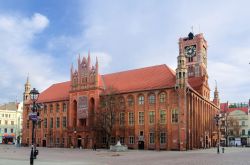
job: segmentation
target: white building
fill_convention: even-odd
[[[0,105],[0,143],[9,144],[13,144],[13,143],[17,144],[18,142],[20,145],[21,141],[22,123],[22,117],[23,107],[23,103],[10,102],[2,105]]]

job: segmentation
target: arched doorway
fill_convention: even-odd
[[[140,150],[144,150],[144,141],[138,141],[138,149]]]
[[[73,110],[72,115],[73,123],[73,127],[76,128],[77,124],[77,102],[75,99],[73,102]]]
[[[77,148],[83,147],[82,146],[82,140],[81,136],[77,136]]]

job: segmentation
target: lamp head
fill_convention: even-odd
[[[37,91],[34,87],[30,92],[30,98],[33,102],[37,101],[37,100],[39,96],[39,94],[38,89]]]

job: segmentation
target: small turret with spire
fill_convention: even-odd
[[[220,105],[219,94],[217,87],[217,83],[215,80],[216,86],[215,87],[214,96],[213,103],[218,106]]]
[[[23,95],[23,102],[25,102],[30,99],[28,98],[30,97],[29,95],[31,88],[31,86],[29,82],[29,74],[28,74],[26,82],[24,86],[25,86],[25,89]]]

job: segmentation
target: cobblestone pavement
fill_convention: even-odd
[[[99,150],[95,151],[89,150],[72,149],[58,148],[39,148],[39,154],[37,159],[35,160],[34,165],[237,165],[250,165],[250,148],[231,147],[229,148],[225,148],[225,154],[216,154],[216,148],[207,149],[203,150],[196,150],[180,152],[178,151],[146,151],[130,150],[126,152],[112,152],[105,150]],[[28,165],[29,163],[30,147],[24,147],[16,148],[15,146],[5,145],[0,145],[0,165]]]

